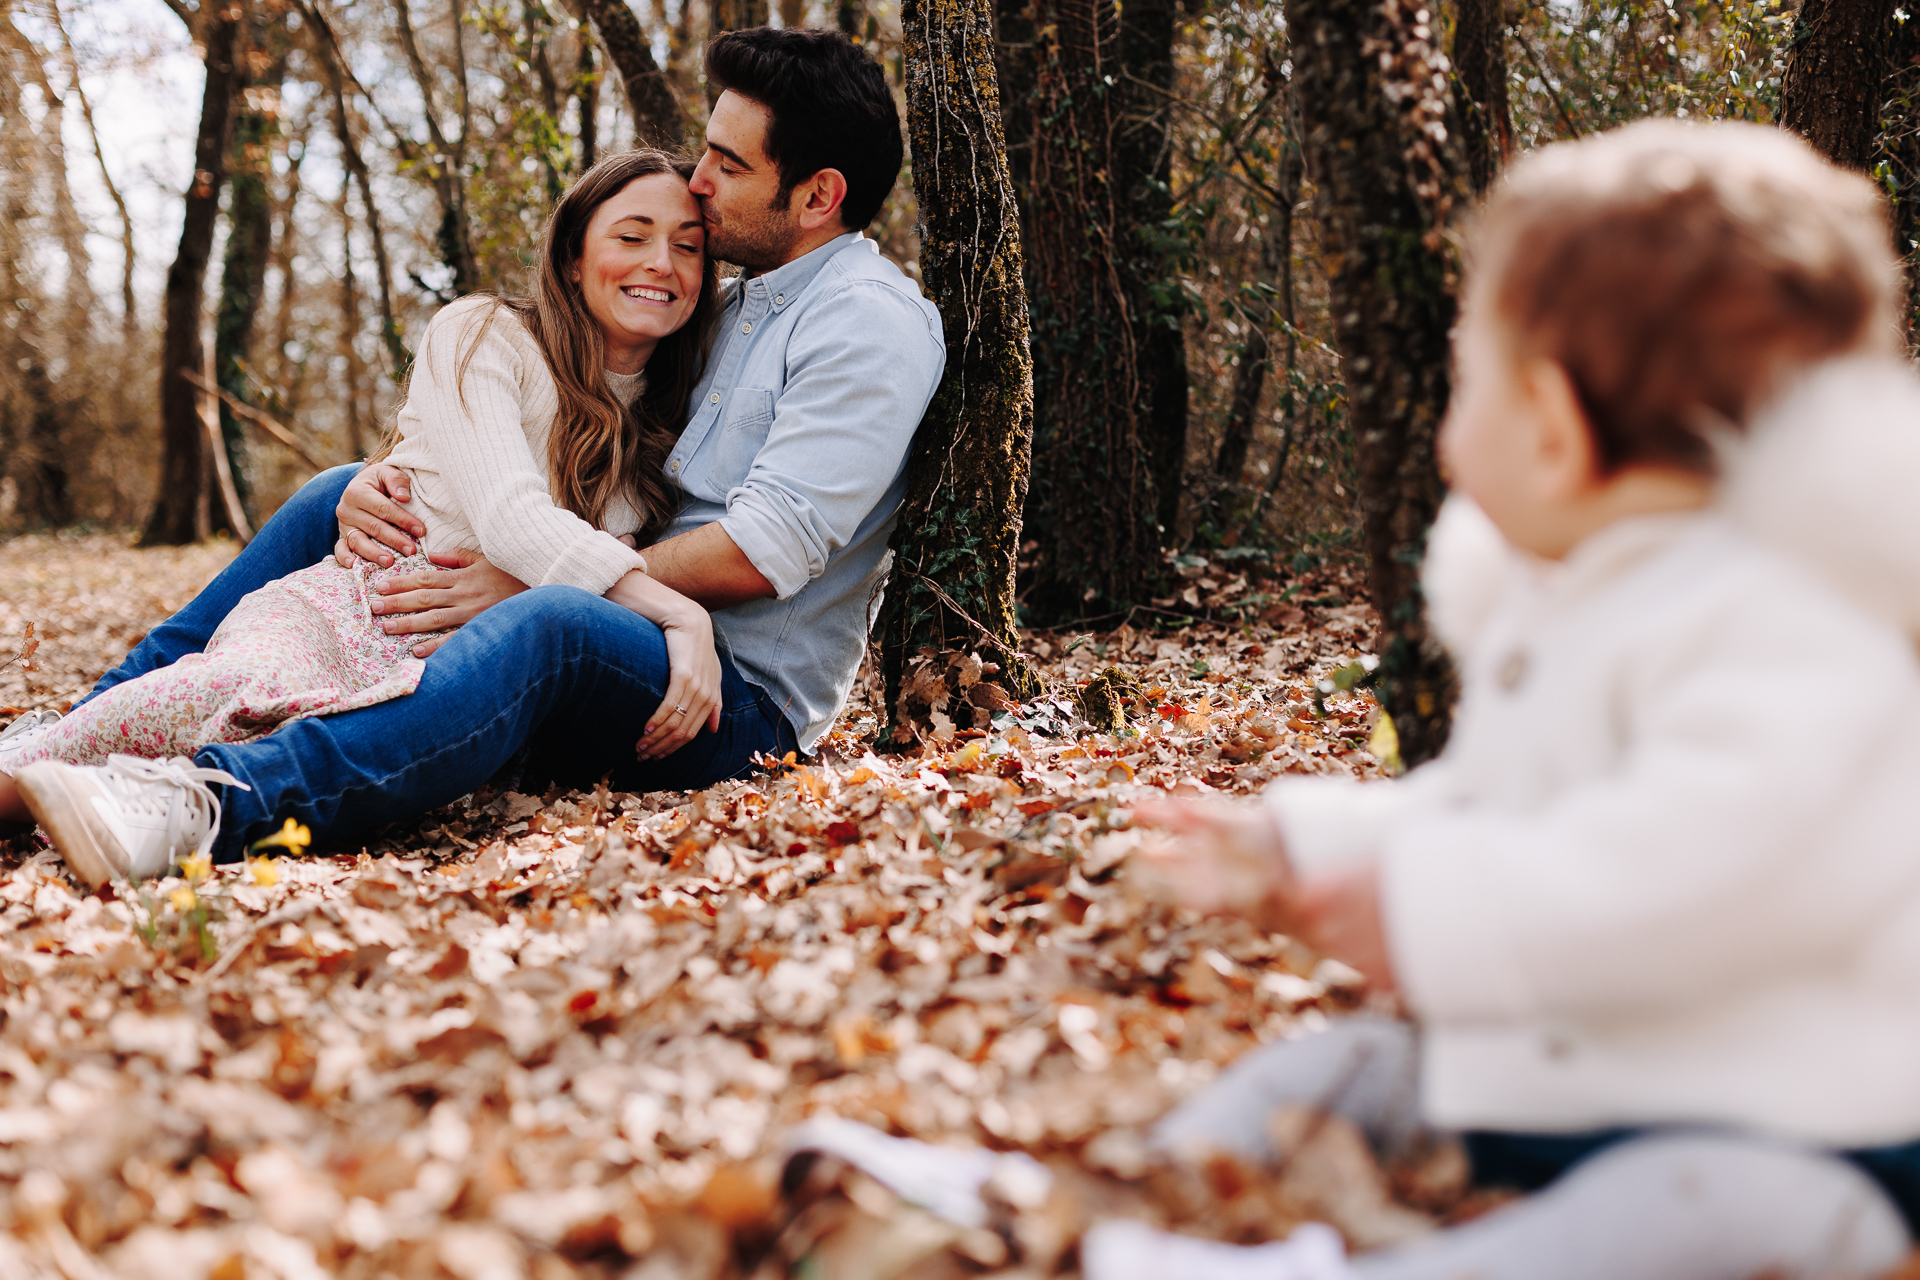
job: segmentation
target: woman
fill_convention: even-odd
[[[420,637],[393,635],[369,605],[385,575],[427,567],[426,554],[475,549],[526,584],[580,586],[656,623],[665,635],[672,681],[639,742],[642,755],[665,755],[719,718],[721,673],[710,620],[700,606],[648,577],[637,547],[675,514],[662,469],[705,359],[717,288],[698,207],[686,186],[692,167],[653,150],[612,157],[588,171],[560,201],[546,230],[532,299],[465,298],[444,308],[428,327],[386,457],[411,477],[414,509],[428,529],[417,552],[388,568],[323,560],[245,597],[200,653],[105,691],[63,720],[39,724],[0,743],[0,820],[38,818],[78,874],[90,883],[164,873],[183,822],[197,825],[202,853],[218,824],[218,804],[201,777],[185,811],[101,829],[95,798],[134,795],[153,761],[188,755],[207,744],[251,741],[295,719],[350,710],[413,692],[425,664],[410,651]]]

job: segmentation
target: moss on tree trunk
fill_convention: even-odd
[[[1032,382],[1019,220],[1001,125],[991,0],[907,0],[902,9],[908,125],[913,177],[921,218],[920,267],[927,291],[942,314],[947,347],[945,374],[915,438],[908,469],[908,490],[893,539],[895,563],[877,628],[890,710],[896,707],[906,662],[922,647],[977,649],[1007,669],[1000,682],[1022,692],[1029,679],[1015,647],[1014,575],[1032,438]]]
[[[1034,306],[1036,425],[1028,530],[1039,545],[1027,602],[1037,617],[1055,621],[1126,606],[1154,593],[1161,567],[1162,531],[1177,507],[1186,439],[1187,385],[1180,291],[1172,264],[1177,250],[1170,237],[1168,121],[1175,8],[1171,0],[1146,0],[1120,8],[1100,0],[1036,0],[1033,10],[1029,286]]]
[[[1435,440],[1449,392],[1449,333],[1455,317],[1455,264],[1441,229],[1464,196],[1458,159],[1449,149],[1446,81],[1424,10],[1411,0],[1354,5],[1342,0],[1286,0],[1309,173],[1314,181],[1337,345],[1342,357],[1358,461],[1371,594],[1387,632],[1377,688],[1398,729],[1403,757],[1411,764],[1435,755],[1445,742],[1454,690],[1452,668],[1426,626],[1418,578],[1425,537],[1444,495],[1435,457]]]

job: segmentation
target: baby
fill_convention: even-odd
[[[1089,1280],[1155,1276],[1531,1280],[1878,1276],[1901,1263],[1920,1211],[1920,534],[1908,514],[1920,497],[1920,384],[1898,355],[1902,281],[1879,196],[1867,179],[1829,166],[1791,134],[1756,126],[1653,121],[1538,152],[1513,167],[1474,225],[1442,458],[1454,492],[1432,533],[1425,578],[1432,621],[1457,659],[1462,691],[1445,754],[1401,780],[1371,786],[1288,779],[1256,806],[1161,805],[1138,816],[1180,834],[1176,881],[1194,906],[1247,911],[1352,964],[1404,1000],[1411,1024],[1357,1018],[1251,1055],[1155,1131],[1163,1151],[1213,1147],[1271,1159],[1262,1119],[1279,1103],[1332,1103],[1384,1149],[1427,1128],[1461,1134],[1478,1184],[1547,1189],[1467,1225],[1349,1261],[1324,1227],[1248,1250],[1107,1222],[1082,1247]]]

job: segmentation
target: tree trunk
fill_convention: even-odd
[[[1465,193],[1456,161],[1435,138],[1449,121],[1437,51],[1421,33],[1419,0],[1352,5],[1342,0],[1285,0],[1309,173],[1317,186],[1322,255],[1329,266],[1329,307],[1343,364],[1359,468],[1371,594],[1387,631],[1379,678],[1380,700],[1395,720],[1404,759],[1411,764],[1434,756],[1444,744],[1455,685],[1449,664],[1426,626],[1417,575],[1425,538],[1444,493],[1435,458],[1435,439],[1449,391],[1449,332],[1454,321],[1456,272],[1442,229]]]
[[[459,297],[477,289],[480,283],[467,208],[465,151],[470,109],[467,89],[462,20],[459,0],[452,5],[453,39],[461,120],[461,134],[449,141],[442,128],[433,77],[420,52],[408,0],[393,0],[395,29],[425,109],[422,114],[434,152],[420,168],[435,190],[442,216],[434,240],[443,263],[452,273],[451,293]]]
[[[363,376],[357,341],[361,326],[358,289],[354,268],[351,240],[352,226],[348,185],[342,182],[338,196],[336,208],[341,233],[342,267],[340,278],[340,302],[341,316],[340,351],[344,363],[345,389],[343,406],[349,452],[355,460],[367,456],[362,396]]]
[[[770,0],[712,0],[711,29],[714,33],[730,30],[740,30],[766,26],[770,23]]]
[[[922,222],[920,264],[927,290],[943,316],[948,354],[945,375],[913,442],[906,497],[893,538],[895,561],[877,627],[889,709],[897,716],[906,663],[921,647],[977,649],[1005,668],[1000,682],[1018,694],[1031,691],[1031,678],[1017,652],[1014,579],[1032,434],[1032,385],[1018,208],[1007,165],[994,60],[993,0],[905,0],[901,13],[912,174]]]
[[[392,376],[396,386],[402,385],[411,362],[411,353],[405,348],[395,315],[391,292],[391,273],[378,206],[374,200],[369,171],[353,133],[346,108],[343,57],[333,33],[315,7],[305,7],[302,11],[316,34],[313,44],[328,83],[334,132],[345,163],[360,194],[375,261],[382,326],[382,341],[390,359]]]
[[[1476,193],[1487,191],[1500,169],[1512,158],[1513,141],[1507,82],[1506,33],[1503,0],[1458,0],[1452,57],[1455,80],[1455,102],[1469,179]]]
[[[583,173],[594,165],[598,157],[597,135],[600,77],[596,66],[591,36],[584,29],[580,34],[580,50],[576,76],[576,97],[579,114],[579,171]]]
[[[1893,0],[1802,0],[1781,83],[1779,124],[1807,139],[1819,151],[1841,166],[1863,172],[1869,169],[1879,131],[1883,89],[1889,69],[1889,49],[1895,38]]]
[[[235,48],[245,16],[241,5],[211,7],[202,22],[206,74],[195,152],[195,171],[188,190],[179,247],[165,285],[160,398],[163,452],[156,505],[142,537],[143,545],[181,545],[198,540],[205,528],[208,472],[199,393],[182,375],[183,370],[199,371],[205,359],[201,330],[205,278],[218,213],[219,193],[224,179],[230,117],[241,71]]]
[[[1907,296],[1904,320],[1910,349],[1919,346],[1920,321],[1920,21],[1911,16],[1896,24],[1889,55],[1890,68],[1883,93],[1885,99],[1876,159],[1887,164],[1892,191],[1891,210],[1895,247],[1907,270]]]
[[[1256,416],[1272,363],[1272,331],[1278,323],[1286,356],[1283,364],[1290,370],[1294,362],[1294,285],[1292,265],[1293,210],[1302,174],[1298,148],[1289,140],[1281,157],[1277,196],[1267,209],[1268,222],[1261,236],[1258,286],[1272,293],[1241,313],[1249,331],[1235,376],[1235,385],[1214,466],[1217,481],[1229,486],[1241,484],[1256,424]]]
[[[651,45],[626,0],[583,0],[583,5],[606,50],[608,58],[619,71],[633,118],[637,145],[674,149],[686,140],[685,122],[675,96],[653,55]]]
[[[278,108],[267,108],[265,95],[246,94],[234,119],[229,157],[228,233],[214,323],[214,382],[243,403],[255,403],[252,363],[256,323],[272,248],[273,203],[270,188],[273,144],[279,132]],[[258,518],[253,502],[253,468],[242,424],[224,400],[217,407],[219,428],[233,487],[249,523],[257,528]],[[243,89],[270,89],[274,102],[285,65],[281,60],[258,82],[244,83]],[[224,527],[223,507],[214,507],[214,527]],[[256,46],[272,38],[271,33],[257,32]]]
[[[1125,606],[1152,594],[1160,576],[1162,529],[1178,501],[1185,440],[1187,383],[1176,291],[1168,287],[1172,269],[1160,224],[1169,212],[1166,95],[1171,83],[1172,0],[1127,6],[1126,17],[1104,0],[1037,0],[1034,9],[1036,84],[1031,152],[1029,226],[1036,412],[1032,491],[1025,518],[1039,555],[1025,600],[1037,618],[1058,620]]]

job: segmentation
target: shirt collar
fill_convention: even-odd
[[[865,239],[860,232],[850,231],[771,271],[742,279],[741,289],[743,298],[750,293],[762,295],[765,301],[777,311],[797,299],[830,258],[854,241]]]

